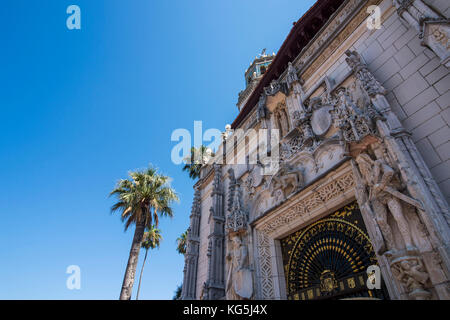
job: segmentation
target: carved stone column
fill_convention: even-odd
[[[181,296],[183,300],[191,300],[196,299],[197,273],[199,249],[200,237],[200,226],[201,208],[200,204],[201,200],[200,191],[197,187],[195,190],[193,204],[190,219],[190,226],[188,230],[187,238],[184,273],[184,278],[182,288],[182,294]]]
[[[251,263],[249,246],[248,213],[243,206],[242,192],[240,184],[235,178],[233,168],[228,169],[230,179],[228,197],[228,210],[225,227],[227,243],[227,252],[226,257],[228,266],[226,280],[226,298],[229,300],[234,300],[251,299],[253,296],[253,271],[251,267]]]
[[[402,298],[419,299],[430,298],[449,299],[449,250],[450,246],[449,213],[448,205],[411,139],[408,133],[404,130],[385,97],[386,91],[370,72],[357,53],[348,51],[346,60],[363,88],[370,97],[370,103],[382,117],[371,118],[377,124],[374,138],[365,143],[351,142],[363,145],[357,153],[370,152],[372,156],[367,154],[363,157],[353,153],[357,160],[359,169],[363,173],[364,183],[369,193],[368,199],[364,199],[364,194],[359,194],[358,199],[359,204],[366,212],[373,210],[377,220],[377,224],[384,239],[383,243],[387,248],[378,247],[378,253],[388,258],[391,271],[395,278]],[[375,239],[376,246],[379,241],[376,230],[372,230],[371,234]]]
[[[419,38],[422,39],[422,45],[428,46],[441,59],[441,63],[450,68],[450,48],[449,44],[450,30],[450,20],[445,18],[434,11],[421,0],[393,0],[393,3],[397,10],[398,15],[409,23],[413,27],[416,29],[419,34]]]
[[[225,253],[224,246],[224,226],[225,220],[223,198],[224,196],[222,182],[222,166],[218,164],[213,164],[214,176],[212,196],[212,204],[209,217],[210,233],[208,237],[209,244],[208,249],[208,273],[207,280],[204,286],[204,299],[215,300],[221,299],[225,296],[224,275],[224,268],[225,262],[224,257]]]

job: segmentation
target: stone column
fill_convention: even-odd
[[[201,200],[201,193],[199,188],[195,188],[193,204],[190,219],[190,226],[188,230],[187,238],[184,273],[184,277],[181,296],[183,300],[191,300],[196,299],[197,273],[198,261],[200,238],[200,234]]]
[[[210,209],[209,221],[210,229],[210,233],[208,237],[209,244],[208,249],[208,271],[207,280],[204,286],[204,299],[211,300],[215,300],[222,299],[225,295],[224,275],[225,257],[224,242],[225,244],[224,225],[225,222],[223,196],[224,197],[222,182],[222,166],[218,164],[213,164],[214,175],[213,190],[211,196],[213,200],[212,206]]]

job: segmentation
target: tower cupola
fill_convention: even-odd
[[[238,103],[237,104],[239,111],[240,111],[250,95],[260,80],[266,72],[269,66],[275,57],[275,53],[271,54],[266,54],[266,49],[263,49],[261,53],[256,57],[245,72],[245,89],[239,93]]]

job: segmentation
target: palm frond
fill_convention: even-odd
[[[175,191],[170,185],[171,179],[167,176],[160,174],[156,168],[149,166],[148,168],[129,172],[129,179],[123,179],[118,181],[114,189],[110,192],[109,196],[115,196],[118,201],[111,206],[111,213],[120,212],[122,221],[125,223],[125,231],[132,225],[139,223],[144,223],[145,227],[150,228],[154,223],[156,227],[159,222],[159,216],[173,216],[172,203],[179,200]]]

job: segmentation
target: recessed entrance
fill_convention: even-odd
[[[366,271],[369,266],[377,264],[377,259],[363,222],[357,203],[353,202],[330,215],[296,232],[281,240],[281,244],[288,300],[297,300],[336,299],[365,297],[369,298],[388,299],[388,295],[383,285],[381,289],[369,290],[366,285],[367,277]]]

